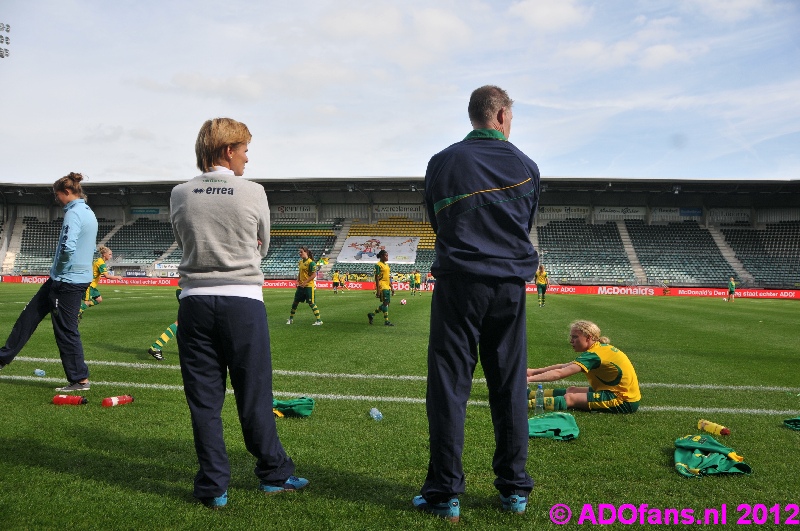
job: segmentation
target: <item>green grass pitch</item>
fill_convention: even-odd
[[[318,398],[315,413],[308,419],[277,419],[282,442],[297,464],[297,474],[311,479],[308,489],[268,498],[257,492],[253,459],[244,448],[232,394],[223,412],[232,476],[227,509],[213,512],[196,503],[190,494],[196,466],[188,410],[182,393],[176,342],[166,345],[164,362],[156,362],[145,351],[177,314],[174,289],[104,285],[104,303],[87,311],[80,327],[92,382],[86,406],[55,406],[50,403],[64,377],[48,318],[44,321],[17,359],[0,373],[0,528],[10,529],[449,529],[447,523],[413,510],[410,501],[423,482],[427,464],[427,423],[424,401],[430,294],[414,297],[400,292],[391,305],[392,328],[367,324],[366,314],[377,306],[371,291],[317,292],[324,326],[314,328],[311,309],[301,305],[292,326],[286,325],[293,293],[289,290],[264,290],[270,326],[276,397],[307,395]],[[570,443],[536,439],[529,442],[528,470],[536,482],[525,516],[501,514],[490,467],[494,445],[485,383],[476,380],[468,410],[464,459],[468,491],[461,497],[463,529],[576,529],[578,515],[587,504],[647,504],[652,508],[728,509],[728,528],[745,513],[740,504],[779,506],[781,523],[792,515],[784,508],[798,502],[797,468],[800,461],[800,433],[784,428],[782,420],[800,415],[800,348],[797,332],[800,304],[793,301],[654,297],[550,295],[545,308],[538,308],[534,294],[528,298],[529,366],[568,361],[574,356],[567,342],[568,324],[578,318],[593,320],[634,362],[643,390],[641,411],[628,417],[574,412],[582,434]],[[674,439],[693,432],[700,417],[727,425],[733,434],[718,440],[734,448],[752,468],[754,474],[686,480],[673,470]],[[0,284],[0,341],[7,336],[18,314],[39,286]],[[567,526],[552,525],[548,511],[557,503],[572,509],[573,521]],[[134,404],[102,409],[102,397],[133,394]],[[367,414],[374,405],[384,413],[384,421],[374,422]],[[42,379],[33,375],[37,367],[48,372]]]

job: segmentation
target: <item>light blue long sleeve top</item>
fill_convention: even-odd
[[[97,240],[98,224],[95,214],[83,199],[75,199],[64,206],[64,220],[56,249],[54,260],[50,272],[50,277],[54,280],[73,284],[90,283],[92,279],[92,261]]]

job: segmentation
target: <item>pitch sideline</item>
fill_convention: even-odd
[[[646,412],[680,412],[770,415],[797,415],[800,411],[794,410],[750,409],[742,408],[704,408],[684,406],[641,406],[640,410]],[[280,398],[294,398],[302,396],[310,396],[317,399],[335,400],[383,402],[417,404],[425,404],[425,398],[305,393],[274,391],[274,396]],[[426,377],[416,376],[370,375],[356,374],[318,373],[303,371],[286,371],[274,370],[275,374],[284,375],[338,378],[377,379],[424,381]],[[738,386],[700,385],[653,383],[640,385],[643,387],[719,389],[719,390],[752,390],[786,392],[796,392],[800,389],[784,387]],[[108,382],[92,380],[92,386],[115,387],[124,387],[138,389],[149,389],[171,391],[183,391],[182,385],[137,383],[133,382]],[[146,369],[150,368],[179,370],[179,365],[96,361],[92,361],[92,365],[97,365]],[[2,375],[0,380],[7,380],[31,382],[44,382],[62,385],[64,379],[32,376]],[[17,360],[40,363],[60,363],[60,359],[19,357]],[[488,401],[470,400],[468,406],[488,407]],[[474,379],[476,383],[485,382],[485,379]],[[233,394],[232,389],[228,389],[227,394]]]
[[[775,386],[733,385],[699,384],[653,383],[640,383],[641,388],[699,389],[714,390],[777,392],[785,392],[800,393],[800,388]],[[426,376],[405,375],[359,374],[337,373],[328,373],[305,371],[291,371],[274,369],[273,374],[284,376],[293,376],[335,379],[333,378],[348,379],[384,380],[405,381],[426,381]],[[119,362],[95,360],[87,362],[91,365],[162,370],[179,370],[181,366],[174,364],[131,362]],[[59,359],[51,358],[39,358],[20,356],[15,360],[36,363],[62,364]],[[485,383],[485,378],[475,378],[472,383]],[[572,384],[574,381],[558,381],[553,383]]]

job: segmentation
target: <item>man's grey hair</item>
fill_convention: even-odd
[[[505,108],[512,109],[513,101],[508,95],[506,91],[496,86],[490,85],[486,85],[473,91],[471,95],[468,107],[468,113],[471,123],[475,126],[482,126],[490,124],[500,109]]]

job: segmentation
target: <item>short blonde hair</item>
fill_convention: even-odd
[[[595,341],[605,344],[609,344],[610,340],[606,337],[601,335],[601,329],[594,323],[587,320],[578,320],[570,323],[570,330],[577,329],[587,337]]]
[[[101,256],[105,254],[111,253],[113,254],[109,247],[103,246],[99,246],[98,248],[98,252]]]
[[[202,126],[197,137],[195,148],[198,169],[204,172],[208,172],[216,162],[223,158],[227,147],[235,147],[241,144],[247,144],[252,140],[252,135],[245,124],[229,118],[216,118],[206,121]]]

